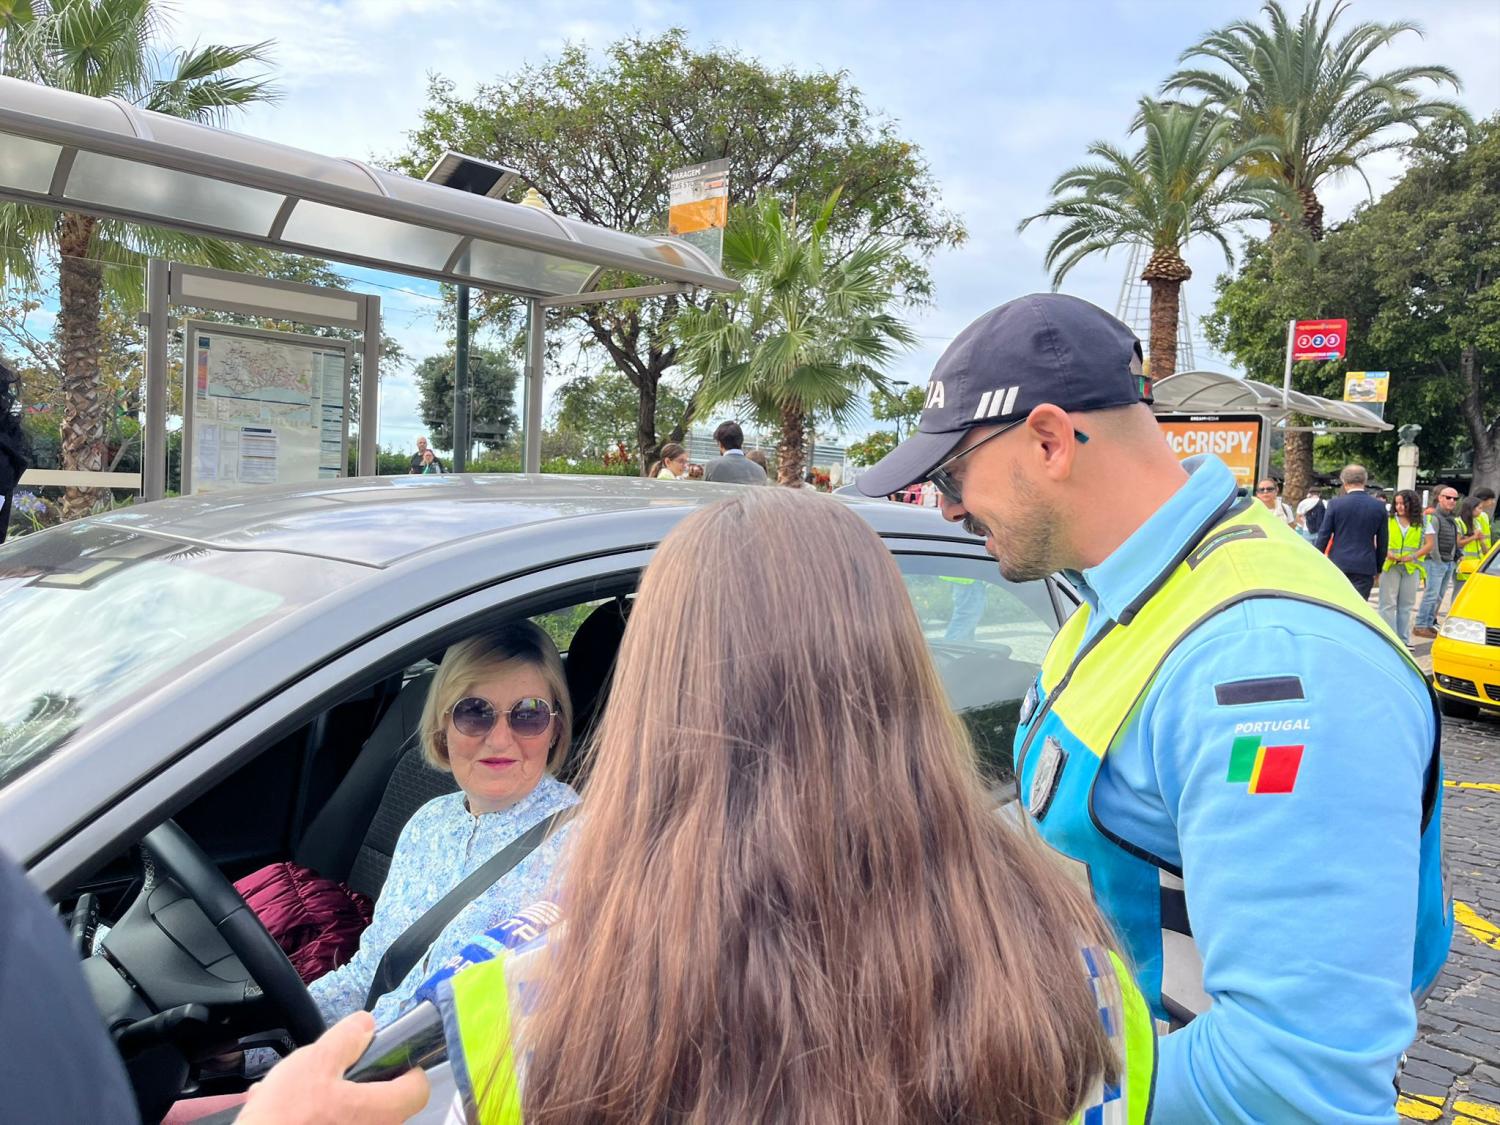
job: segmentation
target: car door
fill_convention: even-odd
[[[966,725],[975,746],[980,772],[994,789],[1006,789],[1013,783],[1012,747],[1023,699],[1038,675],[1048,645],[1077,602],[1051,580],[1015,584],[1004,579],[992,559],[968,551],[948,553],[934,549],[910,550],[895,542],[892,547],[919,622],[952,706]]]

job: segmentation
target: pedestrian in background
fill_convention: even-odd
[[[426,475],[443,474],[445,470],[441,462],[431,449],[424,449],[420,455],[420,468],[416,471],[420,474]]]
[[[1380,582],[1380,613],[1404,644],[1411,641],[1411,614],[1417,600],[1423,567],[1421,561],[1427,553],[1420,499],[1414,491],[1404,490],[1396,492],[1393,502],[1394,511],[1389,521],[1387,554]]]
[[[1292,527],[1296,527],[1296,516],[1292,509],[1281,499],[1279,486],[1274,479],[1266,478],[1258,483],[1255,491],[1257,499],[1271,511],[1283,522]]]
[[[1366,491],[1367,473],[1363,465],[1349,464],[1340,472],[1340,479],[1345,491],[1330,503],[1314,542],[1318,550],[1326,555],[1342,571],[1362,597],[1369,598],[1377,574],[1382,570],[1388,551],[1389,524],[1385,506]]]
[[[653,464],[649,476],[653,479],[676,480],[687,479],[689,466],[689,456],[687,450],[679,443],[668,443],[661,448],[661,458]]]
[[[30,466],[32,453],[28,438],[21,424],[19,393],[19,382],[13,370],[0,360],[0,544],[5,540],[11,513],[13,495],[21,477]]]
[[[704,467],[704,479],[709,482],[745,484],[767,484],[767,473],[761,466],[749,460],[743,448],[744,436],[740,424],[726,420],[715,429],[714,438],[720,450],[720,456],[709,461]]]
[[[430,452],[427,437],[423,435],[419,435],[416,440],[416,452],[409,458],[409,475],[422,473],[424,469],[424,457]]]
[[[767,457],[764,452],[759,449],[753,449],[747,452],[746,456],[748,460],[760,466],[762,470],[766,473],[768,481],[770,477],[770,469]]]
[[[1477,506],[1476,519],[1481,532],[1482,554],[1487,554],[1493,545],[1493,515],[1496,504],[1496,492],[1486,486],[1473,490],[1472,497]]]
[[[1436,505],[1424,520],[1424,530],[1426,553],[1424,560],[1426,588],[1418,610],[1413,635],[1430,639],[1437,637],[1436,618],[1456,566],[1459,550],[1459,534],[1455,511],[1459,495],[1455,488],[1445,485],[1438,488]]]
[[[1459,553],[1454,570],[1454,597],[1460,591],[1470,575],[1476,570],[1485,552],[1483,530],[1480,525],[1478,504],[1473,496],[1465,498],[1459,503],[1455,517],[1458,534]]]
[[[1297,526],[1309,540],[1315,538],[1327,509],[1321,486],[1314,486],[1298,504],[1296,510]]]

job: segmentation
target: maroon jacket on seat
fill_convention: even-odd
[[[291,862],[278,862],[257,870],[236,882],[234,886],[288,957],[305,982],[312,982],[348,961],[358,949],[360,936],[373,918],[373,900],[335,880],[321,876],[310,869]]]

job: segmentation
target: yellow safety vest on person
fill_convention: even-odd
[[[517,1063],[512,1045],[517,1013],[543,981],[547,938],[495,959],[468,966],[438,987],[436,1002],[442,1015],[449,1060],[467,1123],[471,1125],[524,1125],[521,1089],[525,1066]],[[1092,947],[1082,950],[1082,960],[1095,994],[1101,1020],[1113,1046],[1120,1071],[1111,1078],[1098,1079],[1084,1106],[1067,1125],[1145,1125],[1149,1122],[1155,1075],[1157,1040],[1149,1008],[1119,955]]]
[[[1212,1003],[1202,986],[1202,962],[1192,938],[1181,871],[1135,842],[1114,837],[1093,816],[1093,789],[1106,753],[1121,738],[1170,653],[1202,622],[1244,600],[1261,597],[1290,598],[1336,610],[1364,623],[1411,663],[1411,656],[1385,623],[1342,577],[1259,502],[1243,502],[1230,508],[1147,593],[1124,622],[1108,621],[1090,636],[1088,604],[1080,606],[1056,636],[1044,660],[1040,677],[1020,712],[1015,770],[1020,801],[1046,843],[1074,864],[1121,941],[1141,988],[1164,1029],[1184,1025]],[[1412,988],[1418,995],[1431,986],[1446,957],[1450,921],[1440,874],[1440,770],[1433,768],[1422,798],[1422,879],[1418,894],[1418,926]]]
[[[1465,582],[1478,568],[1479,563],[1487,552],[1486,529],[1482,523],[1483,513],[1476,513],[1473,530],[1466,521],[1460,518],[1455,519],[1459,537],[1467,536],[1477,531],[1480,537],[1462,546],[1458,556],[1454,577],[1456,583]]]
[[[1425,541],[1421,521],[1414,521],[1403,531],[1398,520],[1394,516],[1389,519],[1388,550],[1397,554],[1411,554],[1420,549]],[[1409,561],[1400,564],[1409,574],[1420,574],[1424,572],[1420,561]],[[1388,558],[1382,566],[1382,571],[1390,570],[1396,564]]]

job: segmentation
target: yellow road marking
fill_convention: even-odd
[[[1500,783],[1471,782],[1446,780],[1444,786],[1463,789],[1480,790],[1495,792],[1500,792]]]
[[[1453,1119],[1452,1125],[1486,1125],[1486,1120],[1481,1120],[1466,1116],[1461,1115]]]
[[[1467,1100],[1457,1099],[1452,1106],[1454,1112],[1468,1115],[1469,1118],[1492,1125],[1500,1125],[1500,1108]]]
[[[1454,918],[1474,939],[1491,948],[1500,950],[1500,928],[1479,915],[1468,905],[1460,901],[1454,900]],[[1500,1116],[1494,1119],[1500,1123]]]
[[[1442,1117],[1444,1099],[1422,1096],[1399,1095],[1396,1107],[1399,1117],[1420,1121],[1437,1121]]]

